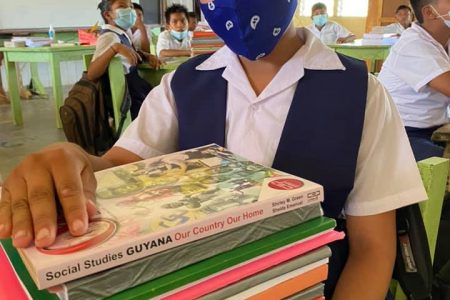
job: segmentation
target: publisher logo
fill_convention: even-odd
[[[292,190],[297,189],[303,186],[304,184],[303,182],[297,179],[278,179],[272,181],[268,184],[270,188],[276,189],[279,190]]]

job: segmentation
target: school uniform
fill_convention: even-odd
[[[428,86],[430,81],[442,74],[450,71],[450,61],[448,51],[417,23],[413,23],[411,28],[405,31],[397,42],[392,48],[390,54],[385,62],[379,75],[379,79],[390,93],[399,111],[409,136],[417,161],[432,156],[442,156],[443,152],[442,147],[433,144],[430,140],[432,132],[440,126],[449,122],[447,111],[450,98]]]
[[[156,50],[157,55],[159,56],[161,51],[164,50],[190,50],[191,48],[191,40],[188,35],[187,37],[180,41],[175,38],[170,34],[170,30],[166,30],[162,32],[159,34],[158,39]]]
[[[141,42],[142,36],[142,31],[139,29],[138,29],[133,32],[130,28],[127,32],[130,38],[132,43],[136,49],[137,50],[142,50]],[[150,45],[151,45],[151,34],[150,27],[146,25],[145,25]]]
[[[284,65],[274,79],[260,95],[256,96],[236,54],[225,46],[210,57],[197,57],[180,66],[177,71],[164,76],[160,85],[151,92],[143,105],[140,115],[126,130],[116,145],[134,153],[143,158],[147,158],[213,142],[223,145],[235,153],[263,165],[275,167],[323,184],[325,188],[326,199],[323,205],[325,214],[337,218],[343,215],[363,216],[377,214],[425,200],[426,196],[401,120],[388,94],[372,75],[368,75],[363,63],[338,55],[334,51],[325,46],[306,29],[300,28],[297,33],[305,42],[304,46]],[[330,266],[330,282],[328,286],[328,295],[332,292],[345,260],[334,252]],[[354,91],[342,86],[349,82],[358,82]],[[316,88],[330,83],[330,89]]]
[[[309,30],[318,38],[325,44],[335,44],[338,38],[345,38],[352,34],[351,32],[341,25],[337,23],[332,21],[328,21],[320,30],[316,27],[314,23],[311,24],[306,27]]]
[[[386,34],[396,34],[401,35],[406,29],[401,24],[397,22],[398,23],[393,23],[389,25],[383,27],[383,32]]]
[[[116,57],[119,57],[124,67],[124,71],[128,88],[132,101],[130,111],[132,119],[136,118],[139,112],[142,103],[153,87],[146,81],[139,76],[136,66],[132,66],[124,56],[116,53]],[[102,32],[97,41],[96,48],[93,58],[93,61],[110,49],[111,46],[116,43],[120,43],[130,48],[134,48],[130,36],[123,30],[117,27],[109,25],[104,25]]]

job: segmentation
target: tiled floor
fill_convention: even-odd
[[[10,171],[28,154],[38,150],[52,143],[65,140],[64,134],[62,130],[56,128],[54,108],[52,99],[35,99],[31,100],[21,100],[24,120],[24,126],[15,126],[12,121],[10,105],[0,105],[0,174],[5,178]]]

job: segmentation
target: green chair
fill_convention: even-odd
[[[449,159],[434,157],[417,162],[422,179],[425,188],[428,196],[428,201],[420,202],[420,208],[425,229],[427,236],[431,259],[433,261],[436,245],[443,202],[447,181],[447,177],[449,170]],[[407,297],[399,285],[394,280],[391,286],[391,291],[395,296],[395,300],[406,300]]]

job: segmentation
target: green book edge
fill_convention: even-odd
[[[45,290],[38,290],[33,280],[29,274],[19,254],[15,248],[12,244],[12,242],[9,238],[8,240],[2,240],[0,241],[6,253],[12,264],[12,265],[18,276],[26,288],[33,300],[55,300],[60,299],[54,294],[49,293]]]
[[[148,299],[152,297],[158,296],[219,272],[223,270],[277,249],[283,247],[324,231],[335,228],[335,220],[324,217],[320,217],[271,235],[262,239],[218,255],[181,269],[177,271],[158,278],[116,294],[106,299],[112,300],[129,300]]]

